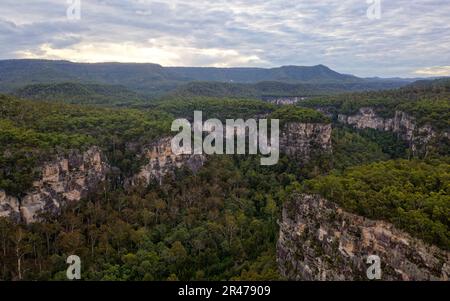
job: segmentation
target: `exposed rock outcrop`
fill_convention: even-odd
[[[4,192],[0,191],[0,216],[9,216],[15,218],[20,217],[24,222],[29,223],[36,221],[37,215],[40,211],[53,212],[57,212],[64,203],[71,202],[75,202],[86,196],[88,192],[97,187],[100,182],[104,181],[109,167],[103,159],[101,151],[97,147],[93,147],[83,153],[73,152],[67,156],[58,158],[52,162],[43,165],[41,178],[34,182],[32,188],[20,200],[6,195]]]
[[[204,164],[206,160],[205,155],[176,155],[172,152],[171,143],[172,137],[165,137],[151,144],[144,149],[144,156],[149,162],[142,167],[140,172],[131,179],[131,185],[143,184],[146,185],[150,184],[152,180],[156,180],[158,183],[162,183],[163,178],[167,175],[173,174],[175,170],[184,166],[185,166],[194,172],[198,171]]]
[[[331,141],[332,128],[331,124],[309,123],[288,123],[283,128],[280,134],[280,152],[300,160],[305,161],[309,160],[313,154],[328,152],[332,151],[332,139]]]
[[[19,220],[20,218],[20,206],[18,199],[14,197],[9,196],[2,190],[0,190],[0,217],[10,217],[15,220]]]
[[[367,280],[367,270],[369,266],[366,262],[368,256],[375,255],[379,256],[381,260],[381,280],[448,280],[450,275],[450,253],[433,246],[428,245],[404,232],[397,229],[391,224],[381,221],[374,221],[344,211],[335,204],[324,199],[319,196],[303,195],[296,195],[284,205],[280,226],[280,235],[277,247],[277,259],[281,274],[288,279],[295,280]]]
[[[427,145],[432,141],[438,138],[449,138],[449,133],[445,132],[441,133],[433,129],[431,125],[427,124],[422,126],[418,126],[415,118],[404,112],[396,110],[394,118],[385,118],[378,116],[373,108],[365,107],[360,109],[358,113],[354,115],[350,115],[338,114],[338,121],[352,126],[358,129],[370,128],[382,131],[389,131],[395,133],[402,139],[409,143],[412,151],[414,155],[425,154]]]

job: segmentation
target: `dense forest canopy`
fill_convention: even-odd
[[[155,102],[151,107],[161,111],[167,112],[179,118],[181,117],[191,119],[193,118],[194,111],[202,111],[204,119],[216,118],[221,120],[230,119],[244,119],[262,117],[277,109],[278,106],[258,100],[241,98],[235,99],[224,99],[208,97],[171,97]]]
[[[332,121],[328,117],[317,111],[310,109],[300,108],[296,106],[292,105],[286,105],[276,110],[268,116],[272,119],[279,119],[282,125],[283,124],[295,122],[300,123],[329,123]]]
[[[408,145],[391,133],[372,130],[357,130],[333,123],[332,142],[334,152],[327,154],[313,153],[310,161],[301,163],[283,155],[276,166],[260,166],[258,156],[211,156],[204,167],[194,174],[186,168],[177,169],[174,177],[166,177],[161,185],[155,182],[147,186],[136,186],[128,190],[108,180],[81,202],[66,205],[59,215],[42,212],[40,221],[30,225],[16,224],[5,218],[0,218],[0,279],[19,279],[17,257],[22,260],[22,280],[64,280],[67,266],[65,261],[68,255],[77,254],[83,258],[83,280],[279,280],[275,251],[282,207],[292,193],[299,191],[321,195],[350,211],[370,218],[386,220],[414,236],[446,250],[450,250],[449,207],[450,168],[449,153],[424,160],[408,160]],[[408,111],[422,123],[429,122],[440,128],[448,127],[449,90],[445,80],[431,84],[420,82],[415,85],[399,90],[330,96],[303,101],[300,105],[280,106],[248,98],[229,98],[170,96],[149,102],[128,104],[129,108],[116,108],[93,105],[99,98],[81,105],[69,104],[65,88],[78,89],[69,83],[59,95],[59,85],[50,85],[48,89],[56,93],[50,102],[26,100],[0,95],[0,189],[19,197],[28,189],[37,175],[38,167],[56,156],[73,150],[82,151],[93,145],[101,147],[111,165],[119,169],[123,178],[137,173],[144,162],[136,158],[141,146],[170,133],[171,122],[176,118],[192,118],[195,110],[202,110],[204,119],[275,118],[283,122],[329,123],[333,121],[313,108],[325,107],[336,113],[353,113],[363,106],[374,106],[381,115],[388,116],[398,109]],[[109,97],[103,86],[90,86],[94,92]],[[202,75],[205,70],[178,70],[183,73]],[[128,99],[127,92],[119,87],[116,96]],[[101,76],[103,68],[113,68],[109,66],[97,66],[96,76]],[[159,65],[147,67],[162,72]],[[39,95],[32,88],[29,93]],[[44,84],[37,89],[48,88]]]
[[[348,128],[338,128],[333,129],[332,135],[333,155],[333,167],[338,170],[344,170],[344,169],[352,166],[387,160],[395,156],[383,150],[383,146],[376,140],[366,136],[361,135],[361,133]]]

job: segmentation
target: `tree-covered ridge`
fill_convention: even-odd
[[[240,98],[245,97],[249,98],[262,99],[269,97],[299,97],[325,95],[355,91],[390,89],[398,87],[403,84],[399,82],[352,82],[330,83],[296,83],[277,81],[264,81],[256,83],[215,82],[211,81],[206,81],[202,82],[191,82],[183,85],[168,94],[175,96],[192,97],[202,96],[206,97],[231,98]]]
[[[441,160],[424,161],[416,160],[398,160],[382,162],[351,168],[342,173],[336,173],[306,181],[303,186],[303,191],[309,193],[317,193],[330,200],[336,202],[345,209],[360,215],[373,219],[380,219],[388,221],[415,236],[450,251],[450,162],[447,157]]]
[[[143,111],[124,109],[113,109],[55,103],[36,102],[21,100],[6,96],[0,96],[0,188],[14,195],[19,195],[29,188],[36,175],[37,167],[45,161],[52,160],[54,156],[72,150],[82,151],[88,147],[94,145],[100,146],[107,155],[111,163],[120,168],[125,173],[131,173],[137,169],[136,162],[132,162],[135,155],[125,145],[130,142],[147,143],[159,136],[169,132],[172,118],[166,113],[154,111]]]
[[[60,103],[36,102],[17,99],[12,97],[0,95],[0,118],[8,120],[19,126],[28,128],[43,132],[63,133],[72,134],[77,133],[92,136],[102,145],[107,144],[111,136],[117,136],[132,141],[140,137],[143,139],[153,138],[162,132],[170,130],[170,126],[166,126],[172,117],[168,114],[154,110],[145,110],[125,109],[103,108],[92,106],[75,105]]]
[[[404,111],[415,117],[419,125],[429,123],[438,129],[450,129],[450,79],[442,79],[437,81],[421,82],[402,88],[395,90],[346,94],[310,99],[300,103],[301,107],[326,108],[331,114],[356,114],[361,107],[373,107],[379,115],[383,117],[393,117],[396,110]]]
[[[329,123],[332,121],[327,117],[323,114],[313,109],[301,108],[297,106],[293,105],[287,105],[283,106],[271,113],[269,117],[272,119],[279,119],[281,124],[284,124],[292,122],[307,123]]]
[[[172,97],[161,100],[153,105],[155,109],[169,113],[179,118],[185,118],[192,119],[193,117],[194,111],[203,111],[203,119],[216,118],[221,120],[230,119],[236,119],[241,118],[245,119],[252,118],[258,118],[258,116],[264,116],[275,110],[278,106],[257,100],[237,98],[239,99],[225,99],[206,97]]]
[[[72,82],[67,82],[63,83],[35,84],[26,86],[15,91],[14,90],[14,95],[27,99],[45,101],[57,101],[76,104],[92,104],[113,105],[122,106],[137,103],[142,103],[142,97],[136,93],[127,89],[123,86],[117,85],[91,84]]]
[[[332,135],[333,148],[334,166],[338,169],[357,165],[361,165],[377,161],[384,161],[392,159],[405,159],[411,157],[410,147],[408,143],[399,137],[394,133],[386,131],[379,131],[371,128],[361,129],[357,129],[347,125],[339,123],[334,123]],[[436,154],[437,158],[441,155]]]

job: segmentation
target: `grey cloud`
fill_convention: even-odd
[[[82,19],[77,22],[68,22],[65,18],[66,1],[21,1],[3,0],[0,10],[0,52],[3,58],[18,57],[23,50],[38,54],[44,43],[56,48],[69,48],[89,43],[134,43],[143,47],[179,47],[181,56],[190,58],[183,65],[239,64],[240,60],[208,55],[190,56],[183,53],[182,48],[203,50],[208,49],[219,49],[234,51],[244,57],[259,57],[258,61],[248,61],[253,65],[270,66],[293,64],[306,65],[325,64],[342,72],[366,76],[414,76],[416,70],[434,66],[448,66],[450,59],[450,5],[447,0],[382,0],[382,16],[380,20],[369,20],[366,16],[367,5],[365,0],[286,1],[234,0],[198,1],[174,0],[168,2],[144,0],[125,1],[113,0],[82,0]]]

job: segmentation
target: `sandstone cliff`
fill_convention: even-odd
[[[433,246],[428,245],[404,232],[397,229],[391,224],[381,221],[374,221],[344,211],[336,205],[318,196],[304,195],[296,195],[284,205],[280,227],[280,235],[277,247],[277,259],[282,276],[291,280],[367,280],[366,272],[369,266],[366,262],[367,257],[373,255],[379,256],[381,260],[381,280],[448,280],[450,273],[450,253]]]
[[[171,146],[171,141],[172,137],[166,137],[156,141],[144,148],[143,155],[148,161],[141,169],[140,172],[127,181],[127,186],[132,186],[140,184],[148,185],[152,180],[156,180],[158,183],[162,183],[163,178],[167,175],[173,174],[175,170],[184,166],[194,172],[198,171],[205,163],[208,158],[204,155],[176,155],[172,153]],[[332,149],[331,135],[332,129],[331,124],[297,123],[288,123],[283,129],[280,134],[280,152],[303,161],[308,161],[313,154],[328,152]]]
[[[325,152],[330,152],[332,149],[332,139],[331,141],[332,128],[331,124],[309,123],[288,123],[283,128],[280,134],[280,152],[294,158],[306,161],[310,159],[312,155]]]
[[[110,168],[105,161],[101,152],[97,147],[93,147],[82,154],[75,152],[65,157],[60,157],[53,161],[43,165],[40,178],[33,183],[33,187],[20,199],[6,195],[4,191],[0,191],[0,217],[10,217],[17,221],[21,220],[27,223],[36,221],[37,214],[41,211],[48,212],[57,212],[64,203],[78,201],[84,197],[92,190],[96,188],[100,182],[106,180],[106,173]],[[203,155],[176,155],[171,152],[171,137],[165,137],[154,142],[145,147],[141,155],[145,157],[147,163],[143,166],[138,174],[127,180],[125,186],[132,186],[140,184],[149,185],[153,179],[161,183],[166,175],[174,174],[175,170],[184,166],[195,172],[203,166],[207,157]],[[301,160],[306,161],[314,154],[326,151],[331,151],[331,124],[324,124],[288,123],[280,134],[280,151]]]
[[[100,182],[104,181],[107,173],[108,167],[103,158],[101,151],[97,147],[93,147],[83,153],[73,152],[69,156],[60,157],[53,161],[43,165],[42,170],[41,177],[33,183],[33,187],[20,199],[5,195],[5,191],[0,191],[0,216],[4,217],[9,216],[17,220],[21,220],[27,223],[36,221],[37,215],[40,211],[53,212],[57,212],[64,203],[78,201],[87,195],[89,191],[96,188]]]
[[[176,169],[185,166],[194,172],[195,172],[203,166],[206,160],[205,155],[176,155],[172,152],[171,145],[171,141],[172,137],[165,137],[151,144],[144,149],[143,156],[147,159],[148,163],[143,166],[138,174],[128,181],[130,185],[142,184],[146,185],[150,184],[152,180],[156,180],[158,183],[162,183],[163,178],[167,175],[173,174]]]
[[[418,126],[415,118],[404,112],[396,110],[394,118],[385,118],[378,116],[373,108],[366,107],[360,109],[358,113],[348,116],[350,115],[338,114],[338,121],[352,126],[359,129],[369,128],[384,131],[389,131],[395,133],[402,139],[409,143],[411,150],[414,155],[426,155],[427,151],[427,147],[429,143],[437,139],[449,139],[450,133],[448,132],[440,132],[433,129],[431,125],[427,124],[422,126]]]

